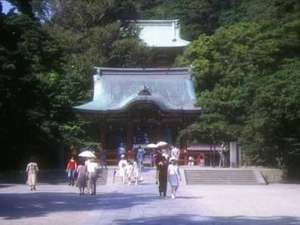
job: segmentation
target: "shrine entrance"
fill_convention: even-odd
[[[179,131],[183,125],[182,120],[178,119],[178,114],[174,114],[161,111],[158,105],[152,102],[141,102],[130,105],[125,113],[114,114],[108,115],[99,122],[101,125],[101,141],[103,148],[108,149],[109,157],[113,161],[116,157],[116,150],[121,143],[124,145],[127,151],[133,151],[140,146],[144,147],[150,143],[156,143],[160,141],[164,141],[172,145],[175,145]]]

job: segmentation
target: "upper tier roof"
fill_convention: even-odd
[[[190,72],[188,68],[162,68],[155,69],[131,68],[101,68],[97,67],[97,72],[94,76],[94,91],[93,100],[85,104],[75,107],[75,109],[82,111],[108,112],[111,111],[125,111],[137,103],[148,103],[156,105],[163,111],[180,111],[200,112],[200,108],[195,106],[196,101],[195,94]]]
[[[151,47],[182,47],[186,46],[191,42],[181,39],[180,36],[180,27],[178,21],[179,20],[136,20],[134,22],[140,30],[139,38],[148,46]]]

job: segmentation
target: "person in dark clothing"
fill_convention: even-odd
[[[167,159],[163,156],[158,158],[160,159],[159,160],[157,164],[157,171],[156,176],[157,182],[159,186],[159,191],[160,197],[166,197],[167,187],[167,179],[168,167],[168,163]]]

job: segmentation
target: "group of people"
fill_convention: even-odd
[[[167,187],[169,182],[171,189],[171,197],[176,199],[176,193],[178,189],[181,180],[181,176],[178,164],[180,152],[178,148],[173,146],[169,147],[165,147],[160,149],[156,149],[155,154],[156,176],[156,183],[158,184],[159,194],[162,198],[167,196]],[[130,185],[131,184],[137,184],[143,180],[142,175],[144,154],[146,154],[140,145],[137,151],[135,159],[126,159],[125,151],[123,151],[118,164],[118,169],[114,171],[114,181],[116,176],[121,177],[122,183]]]
[[[178,187],[181,180],[181,177],[178,165],[179,155],[179,150],[175,146],[170,148],[163,148],[156,151],[155,164],[157,169],[156,176],[156,181],[158,185],[159,193],[160,197],[166,197],[167,191],[167,185],[169,182],[171,189],[171,197],[175,198]],[[80,160],[77,162],[75,158],[71,157],[67,164],[66,169],[68,180],[68,184],[72,186],[76,185],[79,189],[79,194],[82,195],[87,191],[90,195],[96,195],[96,183],[99,169],[101,168],[99,163],[96,159],[90,158],[86,160]],[[143,180],[142,174],[145,151],[142,147],[138,147],[135,159],[131,159],[127,160],[125,154],[120,155],[120,159],[118,163],[118,169],[114,171],[114,176],[119,175],[122,179],[122,184],[134,184],[136,185]],[[36,190],[37,176],[39,170],[38,165],[34,159],[31,159],[26,168],[27,176],[27,183],[32,191]]]
[[[76,185],[79,189],[79,195],[83,195],[85,192],[86,187],[88,191],[91,195],[96,195],[96,183],[98,175],[98,171],[100,168],[99,164],[95,159],[91,158],[84,161],[85,160],[79,160],[78,165],[74,157],[71,157],[67,164],[66,171],[68,175],[69,185],[74,185],[76,182]]]
[[[121,177],[123,185],[124,184],[129,184],[127,185],[133,184],[137,185],[142,179],[142,175],[141,177],[142,171],[142,167],[134,160],[128,160],[126,159],[124,153],[122,156],[121,154],[121,158],[118,163],[118,169],[114,171],[114,176],[113,180],[115,181],[115,177],[117,176]]]

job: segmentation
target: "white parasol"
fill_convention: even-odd
[[[90,158],[96,158],[96,157],[93,152],[87,150],[82,152],[78,155],[81,157]]]
[[[153,143],[149,143],[151,144],[147,144],[146,147],[147,148],[157,148],[157,145]]]
[[[156,146],[158,147],[162,147],[168,145],[168,143],[163,141],[161,141],[157,143]]]

